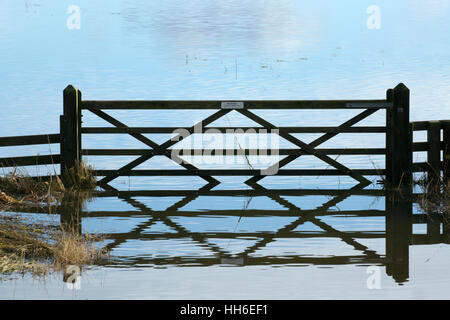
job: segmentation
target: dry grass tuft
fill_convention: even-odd
[[[93,190],[96,186],[96,180],[94,172],[95,172],[93,167],[83,162],[79,163],[81,164],[77,164],[75,168],[71,168],[64,173],[64,179],[70,187],[71,185],[70,189],[79,191],[82,190]]]
[[[80,235],[65,232],[60,229],[56,230],[42,224],[34,225],[26,224],[20,218],[0,216],[0,274],[19,273],[25,273],[30,272],[34,275],[44,275],[52,271],[62,271],[66,265],[74,265],[81,266],[98,263],[107,257],[107,253],[105,250],[99,249],[94,245],[104,239],[100,236]]]
[[[98,250],[95,245],[95,242],[98,241],[98,237],[93,237],[88,234],[86,235],[78,235],[62,232],[53,248],[52,253],[54,261],[54,265],[59,271],[66,265],[76,265],[80,266],[100,262],[105,256],[107,252],[103,250]]]
[[[450,181],[444,181],[442,180],[437,183],[429,183],[426,177],[422,177],[415,182],[420,186],[422,192],[418,202],[422,209],[426,212],[438,213],[443,215],[445,219],[450,218]]]

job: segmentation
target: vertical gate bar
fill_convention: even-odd
[[[81,164],[82,160],[82,134],[81,130],[82,122],[82,110],[81,106],[82,100],[82,93],[81,91],[77,89],[77,101],[76,120],[77,140],[77,160],[79,165]]]
[[[447,121],[442,121],[443,137],[443,162],[444,160],[443,169],[444,173],[443,174],[443,180],[446,185],[450,188],[450,134],[450,120],[445,120]]]
[[[427,131],[427,140],[428,144],[427,157],[427,166],[428,164],[427,172],[428,182],[435,185],[439,184],[441,167],[440,154],[440,131],[441,126],[440,121],[429,121]]]
[[[388,186],[392,184],[392,136],[393,124],[392,126],[393,118],[393,114],[392,107],[387,107],[386,112],[386,128],[385,157],[385,182]],[[386,98],[387,102],[393,102],[393,89],[388,89],[386,93]]]
[[[61,177],[63,177],[63,173],[66,167],[67,167],[66,161],[68,150],[66,141],[67,139],[66,129],[67,125],[66,124],[66,120],[64,115],[61,115],[60,118],[60,171]]]

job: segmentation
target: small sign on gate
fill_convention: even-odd
[[[244,109],[244,102],[221,102],[221,108],[224,109]]]

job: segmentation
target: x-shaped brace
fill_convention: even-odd
[[[189,135],[179,135],[167,141],[160,145],[139,133],[129,132],[129,134],[138,140],[151,147],[152,149],[126,165],[118,169],[115,173],[105,177],[98,182],[99,186],[104,186],[121,175],[123,175],[129,172],[134,168],[153,157],[155,150],[161,153],[165,156],[175,161],[188,170],[199,170],[196,167],[175,155],[167,149],[194,133],[195,128],[200,124],[205,126],[213,122],[231,111],[230,109],[226,110],[223,109],[216,112],[200,122],[188,129]],[[108,122],[119,128],[128,128],[125,124],[119,121],[102,111],[100,110],[88,109],[93,113]],[[201,175],[200,177],[204,179],[209,183],[219,184],[219,181],[209,175]]]
[[[296,145],[309,154],[314,156],[340,171],[348,175],[362,183],[370,183],[370,181],[333,159],[329,157],[322,152],[314,148],[330,139],[346,128],[349,127],[367,117],[377,111],[379,109],[368,109],[349,120],[337,128],[336,132],[326,134],[318,138],[309,144],[305,143],[292,135],[258,116],[247,109],[237,109],[237,111],[259,124],[268,129],[277,129],[279,135],[288,141]],[[267,169],[263,170],[266,172],[273,172],[293,161],[301,155],[290,155]],[[256,182],[265,177],[263,176],[255,176],[246,181],[248,182]]]

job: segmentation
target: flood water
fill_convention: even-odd
[[[1,136],[59,133],[59,117],[62,113],[62,91],[69,83],[80,89],[86,100],[247,100],[384,99],[387,90],[402,82],[411,90],[411,121],[450,119],[450,44],[448,40],[450,1],[271,1],[109,1],[105,3],[86,1],[7,1],[0,2],[0,106],[2,113]],[[249,177],[214,177],[222,183],[200,194],[178,190],[195,190],[206,186],[201,177],[124,177],[113,180],[110,185],[123,193],[101,194],[80,205],[78,225],[82,232],[106,234],[106,241],[97,245],[109,247],[111,259],[105,264],[83,268],[79,288],[69,288],[61,273],[37,280],[29,276],[0,279],[0,298],[28,299],[135,299],[448,299],[450,282],[447,267],[450,262],[447,228],[440,220],[429,220],[416,202],[389,203],[377,183],[380,177],[370,175],[371,185],[363,187],[350,177],[266,177],[258,183],[275,192],[255,193],[227,193],[222,190],[251,190],[244,182]],[[356,115],[357,110],[257,110],[257,114],[279,126],[336,126]],[[126,111],[107,110],[109,114],[130,126],[190,126],[210,115],[213,111],[144,110]],[[83,149],[128,149],[147,148],[144,144],[127,135],[87,134],[83,136]],[[326,148],[384,148],[384,134],[350,134],[341,134],[320,146]],[[338,160],[351,168],[368,169],[385,167],[382,155],[340,156]],[[58,144],[45,146],[0,147],[0,157],[59,153]],[[88,156],[84,158],[97,169],[117,169],[136,158],[132,156]],[[52,212],[22,212],[24,218],[58,225],[66,219],[57,208]],[[252,122],[235,111],[214,122],[215,126],[253,126]],[[328,168],[327,164],[309,156],[302,156],[285,168]],[[136,169],[172,169],[178,167],[165,157],[154,157]],[[83,127],[112,126],[87,111],[83,115]],[[370,5],[376,5],[380,12],[379,28],[372,29],[367,26]],[[360,125],[384,126],[385,113],[381,110],[362,121]],[[278,156],[264,159],[249,159],[253,166],[262,168],[279,161]],[[226,163],[226,168],[248,168],[249,164],[242,156]],[[201,168],[217,168],[217,162],[184,157]],[[27,167],[28,172],[46,174],[53,167]],[[80,8],[79,26],[72,19],[72,4]],[[320,134],[293,134],[308,143]],[[166,141],[171,135],[146,135],[158,143]],[[280,148],[293,148],[292,144],[282,139],[278,141]],[[425,154],[416,151],[414,160],[423,161]],[[242,137],[236,137],[227,143],[245,143]],[[185,146],[197,146],[194,139],[186,139]],[[414,135],[414,141],[424,141],[425,135]],[[374,289],[372,278],[379,276]]]

